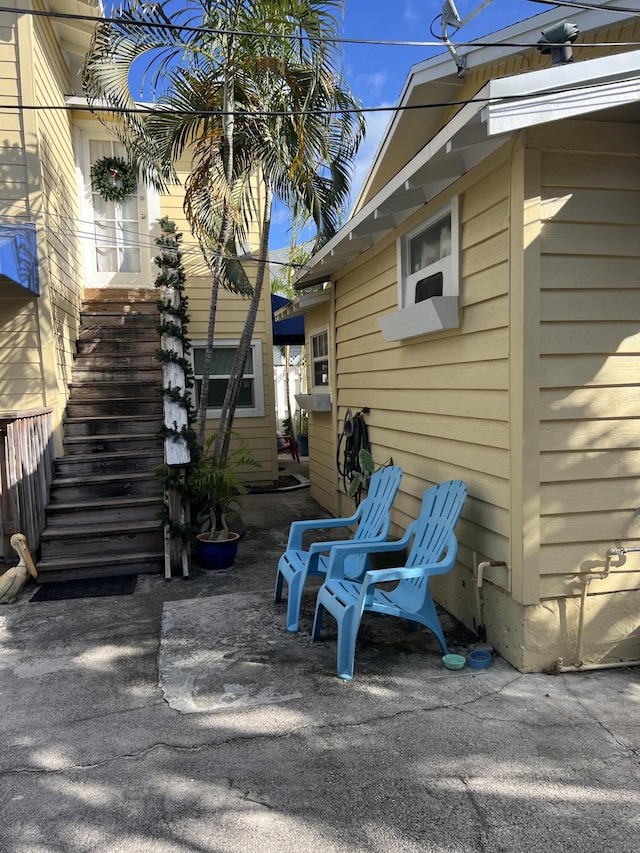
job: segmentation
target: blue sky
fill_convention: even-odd
[[[412,65],[441,52],[443,48],[367,45],[346,44],[344,48],[344,63],[345,77],[349,86],[365,107],[372,107],[395,104]],[[351,0],[347,0],[343,32],[345,38],[385,41],[432,41],[429,26],[440,13],[443,0]],[[466,41],[482,36],[529,17],[548,11],[551,7],[526,0],[495,0],[459,31],[458,38]],[[365,176],[391,114],[380,112],[367,115],[367,135],[358,154],[352,189],[355,196]],[[290,230],[288,214],[283,208],[275,208],[269,247],[273,249],[289,246]],[[482,0],[454,0],[461,19],[465,18],[482,4]],[[439,17],[434,26],[435,33],[440,31]],[[452,40],[454,31],[450,29],[448,34]]]

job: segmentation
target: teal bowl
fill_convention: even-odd
[[[460,670],[464,667],[466,663],[466,659],[464,656],[456,654],[447,654],[442,657],[442,660],[445,667],[450,670]]]

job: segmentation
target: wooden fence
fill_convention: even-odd
[[[40,543],[41,534],[45,526],[45,518],[53,467],[52,410],[47,408],[22,411],[0,412],[0,495],[2,502],[0,509],[0,518],[2,533],[2,553],[5,558],[12,555],[9,538],[15,531],[26,535],[29,548],[35,553]]]

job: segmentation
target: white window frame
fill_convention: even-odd
[[[254,388],[254,406],[250,408],[238,407],[235,414],[235,418],[264,417],[265,413],[264,400],[264,382],[263,373],[262,340],[258,338],[251,341],[253,368],[253,373],[244,375],[253,378]],[[237,348],[240,342],[236,339],[214,340],[214,348]],[[202,340],[191,341],[191,358],[192,368],[194,365],[194,350],[206,348],[206,341]],[[222,412],[221,408],[206,408],[206,418],[219,418]],[[194,395],[196,406],[198,402],[196,389],[194,387]],[[196,375],[194,370],[194,376],[196,380],[202,378],[200,374]],[[214,378],[211,374],[210,379]]]
[[[311,393],[330,393],[331,389],[331,374],[330,341],[329,327],[328,324],[309,331],[309,350],[308,357],[310,369],[311,389]],[[323,356],[314,359],[313,352],[313,340],[326,334],[327,346],[327,353],[326,357],[327,363],[327,384],[315,384],[315,374],[314,365],[315,361],[325,360]]]
[[[401,340],[416,336],[459,327],[459,302],[460,276],[459,263],[460,239],[459,196],[454,196],[450,202],[397,240],[397,289],[398,311],[380,318],[378,322],[387,341]],[[416,271],[410,271],[411,241],[446,217],[450,217],[451,233],[451,253]],[[444,275],[442,294],[416,303],[415,290],[418,282],[440,272]]]

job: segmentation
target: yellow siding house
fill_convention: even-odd
[[[329,379],[330,411],[316,411],[312,393],[309,431],[312,493],[331,513],[350,509],[336,472],[336,456],[346,413],[364,410],[376,463],[392,458],[405,472],[393,517],[397,534],[415,517],[424,488],[448,478],[462,478],[470,494],[457,530],[460,546],[457,566],[433,588],[438,601],[522,671],[581,669],[640,662],[640,63],[638,18],[604,1],[598,9],[571,10],[580,32],[571,63],[555,65],[535,47],[542,31],[566,15],[567,9],[553,9],[487,38],[504,46],[466,48],[466,72],[459,76],[453,56],[446,53],[413,67],[397,106],[424,107],[394,113],[353,212],[341,232],[316,255],[297,285],[308,332],[328,335]],[[304,289],[322,282],[324,302]]]
[[[180,187],[162,198],[139,183],[137,193],[110,212],[91,188],[90,167],[98,158],[123,155],[117,141],[90,115],[83,98],[79,73],[95,25],[90,18],[103,14],[98,0],[40,0],[15,4],[10,0],[0,15],[0,363],[0,447],[1,451],[0,558],[12,555],[7,540],[27,506],[35,506],[40,517],[30,531],[29,542],[33,549],[45,523],[43,503],[51,476],[52,459],[66,453],[63,424],[71,386],[83,302],[88,298],[136,302],[158,298],[153,287],[158,221],[163,215],[175,220],[183,233],[191,334],[198,371],[199,344],[204,345],[209,307],[210,278],[184,220]],[[260,465],[251,478],[271,482],[277,479],[277,463],[270,296],[267,290],[255,330],[249,379],[253,401],[236,415],[235,429],[244,435]],[[216,345],[228,352],[239,342],[248,303],[224,292],[219,303]],[[55,14],[85,15],[88,19],[65,19]],[[254,233],[251,242],[256,248],[259,234]],[[213,427],[216,411],[210,411]]]

